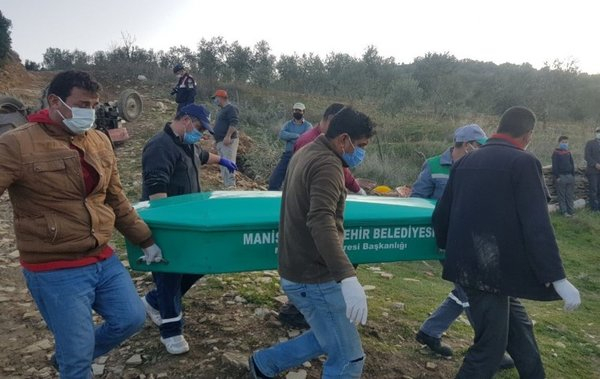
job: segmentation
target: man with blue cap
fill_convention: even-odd
[[[411,197],[418,197],[439,200],[443,193],[447,183],[452,165],[468,153],[477,149],[486,142],[487,136],[478,124],[468,124],[456,129],[454,135],[454,145],[440,155],[427,159],[417,180],[413,186]],[[456,286],[446,298],[421,326],[416,336],[417,341],[427,346],[434,352],[443,356],[452,356],[453,352],[451,348],[441,342],[442,335],[450,326],[464,311],[468,314],[469,303],[466,295],[460,286]],[[500,368],[509,368],[514,366],[511,357],[506,354]]]
[[[171,122],[167,123],[162,131],[152,137],[144,147],[142,155],[143,185],[142,200],[151,200],[186,194],[200,192],[200,166],[206,164],[219,164],[231,172],[238,170],[234,162],[201,149],[197,143],[201,140],[204,132],[215,133],[209,121],[210,113],[203,105],[190,104],[182,108]],[[181,354],[189,351],[189,346],[183,335],[183,319],[181,305],[182,297],[202,275],[152,272],[156,287],[142,298],[147,313],[151,319],[159,328],[162,342],[170,354]]]

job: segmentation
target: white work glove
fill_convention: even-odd
[[[341,289],[346,305],[346,315],[350,321],[356,325],[360,322],[364,326],[366,323],[368,313],[366,295],[362,286],[358,281],[357,276],[352,277],[346,278],[341,281]]]
[[[361,189],[357,192],[355,193],[358,195],[367,195],[366,191],[362,188],[359,188]]]
[[[565,302],[564,306],[564,310],[571,311],[579,307],[580,303],[581,303],[580,294],[576,287],[575,287],[566,279],[559,280],[552,283],[555,290],[558,294]]]
[[[152,245],[146,248],[142,248],[144,255],[144,257],[140,257],[141,260],[145,261],[147,265],[150,265],[151,263],[160,262],[163,260],[161,249],[159,248],[157,244],[152,244]]]

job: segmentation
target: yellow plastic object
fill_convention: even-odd
[[[384,185],[379,185],[381,186],[376,186],[372,191],[377,194],[386,194],[391,192],[393,190],[389,187]]]

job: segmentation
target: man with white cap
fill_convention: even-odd
[[[294,151],[294,145],[299,136],[312,129],[312,124],[304,119],[305,104],[298,102],[293,105],[293,118],[285,123],[282,127],[279,133],[279,139],[285,142],[285,147],[279,162],[275,168],[269,180],[268,190],[276,191],[281,189],[282,184],[286,174],[288,165]]]

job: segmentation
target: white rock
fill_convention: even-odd
[[[243,368],[247,370],[248,368],[248,355],[237,352],[225,352],[222,357],[223,357],[223,360],[230,363],[236,367]]]
[[[267,316],[270,312],[270,310],[265,308],[256,308],[254,312],[254,314],[256,317],[263,318]]]
[[[96,363],[101,364],[99,365],[103,365],[107,362],[108,358],[107,356],[101,356],[96,359]]]
[[[129,358],[125,363],[127,365],[140,365],[142,362],[142,358],[140,354],[135,354]]]
[[[289,338],[293,338],[299,336],[301,334],[300,331],[293,329],[294,330],[289,330],[288,333],[287,332]]]
[[[143,75],[139,75],[138,74],[137,79],[141,81],[146,81],[147,79],[147,77]]]
[[[560,342],[556,342],[555,345],[556,346],[560,348],[566,348],[566,345],[563,343],[559,341]]]
[[[391,279],[395,276],[393,274],[384,272],[381,272],[380,275],[382,278],[387,279]]]
[[[426,362],[426,368],[430,370],[433,370],[437,368],[437,364],[436,364],[432,362]]]
[[[93,375],[96,376],[100,376],[104,374],[105,366],[104,364],[99,364],[93,363],[92,366]]]
[[[289,372],[286,376],[285,378],[288,379],[304,379],[307,377],[307,373],[306,371],[301,369],[295,372]]]
[[[372,285],[364,285],[363,288],[365,291],[368,291],[376,289],[376,286]]]

